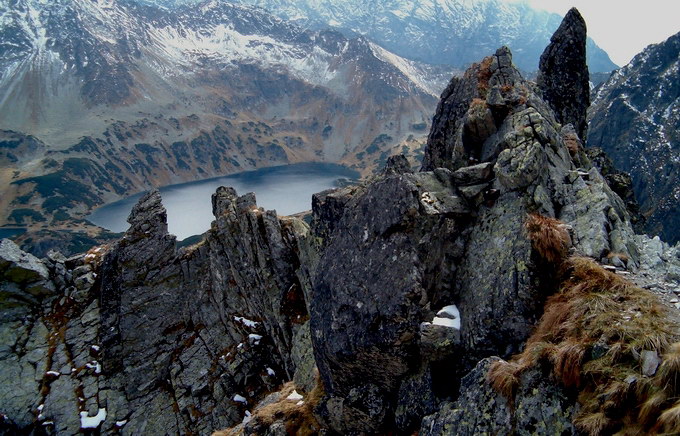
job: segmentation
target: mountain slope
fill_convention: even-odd
[[[680,72],[680,32],[662,43],[650,46],[634,58],[631,63],[617,71],[598,90],[589,113],[590,125],[588,145],[603,148],[610,156],[617,167],[629,173],[632,177],[634,190],[641,207],[641,211],[647,218],[646,231],[673,243],[680,241],[680,232],[677,225],[680,219],[680,179],[678,175],[680,171]]]
[[[254,196],[221,186],[212,196],[213,224],[194,246],[178,248],[157,190],[140,197],[129,218],[130,227],[121,239],[69,258],[54,251],[41,261],[7,240],[0,241],[0,333],[4,346],[0,347],[0,434],[159,434],[176,435],[385,434],[442,436],[492,434],[679,434],[680,426],[676,419],[680,353],[677,300],[673,298],[680,276],[680,249],[632,232],[625,205],[574,144],[574,129],[559,124],[551,106],[512,64],[511,52],[504,46],[459,77],[453,77],[438,106],[427,148],[434,171],[413,172],[403,155],[390,157],[383,172],[361,184],[315,194],[311,223],[258,208]],[[567,92],[551,104],[557,109],[581,107],[579,94]],[[562,32],[556,47],[578,49],[585,43]],[[12,143],[26,150],[41,146],[35,139],[12,136]],[[650,290],[637,289],[623,278],[643,279]],[[580,73],[569,82],[587,87]],[[547,49],[555,57],[564,51]]]
[[[368,2],[357,0],[329,1],[307,0],[292,2],[281,0],[240,0],[244,3],[260,6],[283,18],[289,19],[314,28],[331,26],[368,36],[386,48],[402,56],[436,64],[444,63],[458,67],[467,66],[501,45],[507,45],[514,51],[516,65],[526,71],[535,71],[542,51],[561,22],[559,15],[533,9],[524,3],[507,3],[496,0],[428,0],[416,2],[405,0],[376,0]],[[588,44],[588,63],[592,72],[610,71],[617,67],[605,52],[589,39]]]
[[[0,33],[4,36],[0,53],[0,126],[9,136],[32,135],[44,145],[21,162],[7,163],[16,177],[1,195],[17,198],[13,208],[30,208],[51,215],[59,210],[80,217],[92,206],[150,187],[216,176],[264,166],[306,161],[344,162],[368,173],[387,157],[398,144],[417,146],[416,136],[423,136],[437,97],[450,71],[409,61],[384,50],[364,38],[349,39],[334,31],[308,31],[255,8],[212,0],[193,6],[165,8],[124,0],[60,0],[48,3],[35,0],[22,0],[0,6]],[[91,197],[86,202],[66,187],[75,183],[95,185]],[[19,223],[4,216],[0,221]]]

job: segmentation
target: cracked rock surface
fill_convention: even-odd
[[[302,330],[308,318],[304,295],[310,282],[300,267],[299,253],[314,253],[303,246],[309,230],[303,222],[257,208],[253,194],[239,197],[232,188],[219,188],[213,199],[216,220],[202,242],[187,249],[176,250],[175,237],[167,233],[166,213],[157,190],[142,197],[129,216],[130,228],[121,241],[70,259],[53,252],[44,262],[22,252],[6,239],[0,245],[0,267],[5,306],[0,331],[4,344],[0,351],[1,402],[3,412],[17,429],[42,429],[59,434],[74,434],[93,426],[105,433],[121,431],[127,434],[205,434],[237,423],[262,394],[296,375],[303,380],[314,376],[296,371],[314,372],[314,363],[310,353],[292,353],[293,348],[308,348],[309,340]]]

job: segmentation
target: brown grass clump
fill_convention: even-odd
[[[499,360],[492,364],[487,375],[487,379],[493,388],[498,392],[502,394],[505,398],[512,399],[515,397],[516,390],[519,384],[519,380],[518,376],[520,372],[520,366],[515,362],[508,362],[504,360]]]
[[[611,253],[607,254],[607,259],[611,259],[615,257],[617,257],[622,261],[625,263],[628,263],[629,259],[629,258],[625,253],[609,252]]]
[[[486,100],[479,98],[473,98],[470,104],[470,108],[474,110],[477,110],[484,109],[488,106]]]
[[[573,340],[566,340],[558,345],[555,350],[550,356],[552,361],[554,374],[560,379],[565,386],[570,387],[578,387],[581,379],[581,370],[586,350],[583,344]]]
[[[478,85],[478,91],[481,96],[485,98],[489,87],[489,81],[492,75],[491,67],[494,57],[490,56],[483,59],[479,65],[479,69],[477,73]]]
[[[680,434],[680,401],[678,401],[670,408],[665,410],[659,417],[658,421],[659,427],[662,432],[666,434]]]
[[[584,434],[680,434],[680,330],[654,295],[629,283],[620,276],[606,270],[592,259],[573,257],[562,261],[560,291],[547,299],[544,313],[535,331],[528,340],[524,351],[507,362],[496,362],[489,372],[488,379],[493,387],[512,401],[522,372],[543,363],[548,365],[556,379],[567,388],[576,391],[581,408],[573,424]],[[545,257],[560,262],[563,246],[545,241],[564,241],[558,236],[546,234],[557,229],[555,222],[548,219],[548,225],[542,224],[545,217],[533,217],[527,225],[528,233],[539,241],[535,249]],[[645,350],[656,351],[663,360],[657,372],[652,378],[641,375],[640,353]]]
[[[287,435],[304,436],[317,435],[321,428],[313,413],[314,408],[318,405],[324,395],[323,386],[318,376],[316,386],[301,400],[287,399],[296,389],[292,381],[284,384],[279,391],[279,397],[278,401],[255,410],[248,427],[257,429],[265,429],[278,421],[284,422]],[[237,427],[212,433],[214,436],[238,436],[242,434]]]
[[[663,357],[663,361],[659,368],[658,373],[660,380],[666,391],[677,397],[680,396],[680,343],[674,343],[669,347]]]
[[[564,142],[572,158],[576,157],[582,149],[580,141],[576,134],[569,134],[564,138]]]
[[[575,419],[574,424],[579,431],[589,435],[601,435],[605,429],[611,425],[610,421],[603,412],[595,412],[597,413],[584,414]]]
[[[567,256],[571,243],[571,239],[566,225],[559,220],[537,214],[528,214],[525,224],[525,228],[534,248],[543,259],[557,266],[561,265],[563,261]]]

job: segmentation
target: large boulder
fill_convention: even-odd
[[[8,239],[1,239],[0,244],[0,308],[7,308],[29,302],[35,303],[40,298],[54,293],[55,287],[50,278],[48,269],[43,262],[34,256],[21,250],[15,243]]]
[[[393,407],[391,400],[401,378],[419,361],[418,330],[420,323],[427,318],[431,307],[448,302],[453,277],[448,266],[461,243],[457,235],[471,212],[465,200],[457,195],[450,182],[452,173],[445,171],[439,175],[432,173],[392,175],[367,187],[365,192],[350,201],[317,268],[311,305],[311,330],[317,364],[329,398],[322,413],[333,428],[342,433],[363,432],[379,432]]]

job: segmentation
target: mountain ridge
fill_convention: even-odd
[[[226,2],[205,1],[196,7],[159,8],[125,0],[104,0],[42,3],[36,0],[24,0],[2,11],[2,31],[13,36],[4,43],[14,48],[0,51],[0,127],[12,135],[23,133],[43,142],[20,162],[7,162],[17,174],[1,195],[21,198],[14,208],[31,208],[51,220],[55,203],[68,183],[94,184],[93,199],[76,204],[65,197],[63,211],[78,220],[88,208],[155,186],[207,178],[267,166],[306,161],[329,161],[351,165],[366,174],[403,146],[417,154],[436,96],[450,70],[401,59],[363,38],[348,39],[336,31],[307,31],[255,8]],[[64,166],[87,168],[65,175]],[[9,218],[8,209],[2,223],[22,224]],[[45,225],[28,219],[24,224]]]
[[[455,0],[439,1],[431,0],[415,3],[404,0],[390,0],[367,2],[354,1],[333,3],[308,0],[292,4],[281,0],[240,0],[244,3],[259,6],[281,17],[300,22],[312,28],[331,26],[361,35],[367,35],[389,50],[405,57],[430,63],[444,63],[464,69],[498,46],[507,45],[514,51],[517,66],[524,71],[536,71],[538,67],[538,57],[563,18],[558,15],[533,9],[527,3],[506,3],[498,0],[470,1]],[[592,72],[612,71],[616,67],[607,54],[588,37],[588,62]]]
[[[680,76],[680,32],[659,44],[652,44],[634,58],[629,64],[614,72],[609,79],[598,88],[589,113],[590,132],[587,145],[602,148],[612,159],[616,167],[629,173],[632,177],[634,190],[642,212],[647,219],[644,229],[647,233],[660,235],[663,239],[673,243],[680,241],[676,224],[680,218],[677,200],[680,196],[680,186],[677,175],[680,170],[680,137],[676,134],[680,128],[680,88],[677,83]]]

